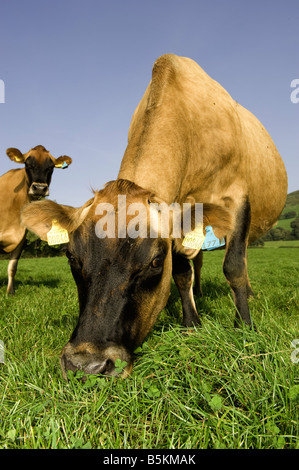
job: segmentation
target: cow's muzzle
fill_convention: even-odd
[[[104,349],[100,349],[91,343],[84,343],[74,346],[69,342],[63,349],[61,354],[60,361],[64,379],[67,380],[67,372],[70,370],[74,372],[79,370],[84,372],[87,374],[113,376],[120,376],[123,378],[127,377],[130,373],[132,369],[132,359],[130,354],[121,346],[109,346]],[[125,364],[124,367],[119,367],[116,359],[120,359],[119,363]]]
[[[39,183],[33,182],[30,187],[29,191],[29,195],[30,195],[35,199],[36,199],[48,196],[49,194],[49,188],[48,184],[44,183]]]

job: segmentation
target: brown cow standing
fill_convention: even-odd
[[[204,204],[203,226],[211,225],[217,238],[226,236],[226,247],[223,270],[233,292],[236,306],[236,325],[242,320],[250,326],[251,322],[247,298],[252,293],[247,274],[247,245],[268,231],[277,220],[284,206],[287,192],[287,178],[284,165],[270,136],[260,122],[248,111],[234,101],[228,93],[192,60],[168,54],[159,58],[154,65],[151,81],[132,118],[127,146],[117,180],[108,184],[103,190],[95,193],[94,198],[78,209],[59,205],[50,201],[32,203],[23,213],[23,222],[45,240],[54,220],[58,220],[69,233],[68,255],[73,275],[77,284],[80,309],[79,320],[69,342],[62,351],[61,362],[64,377],[67,370],[81,369],[87,373],[116,375],[115,360],[119,358],[128,363],[123,375],[129,374],[132,364],[132,351],[147,335],[168,298],[172,275],[181,294],[184,325],[190,326],[199,321],[192,293],[193,275],[189,260],[198,257],[198,250],[185,248],[181,239],[170,237],[131,237],[127,234],[113,238],[99,238],[98,227],[104,216],[107,226],[120,223],[111,210],[104,212],[98,209],[104,202],[119,211],[119,195],[126,195],[126,208],[132,203],[144,204],[150,220],[153,209],[151,203],[164,201],[168,204],[190,202]],[[122,223],[128,229],[132,219],[132,212]],[[195,265],[200,269],[200,260]]]
[[[24,206],[30,202],[39,199],[48,195],[51,178],[54,167],[59,168],[65,168],[72,163],[71,157],[63,156],[56,159],[41,145],[39,145],[30,150],[24,155],[17,148],[11,148],[7,149],[7,154],[10,159],[17,163],[25,164],[24,168],[11,170],[0,177],[0,249],[7,253],[10,253],[10,261],[8,267],[8,281],[7,294],[14,294],[14,277],[16,273],[18,261],[21,255],[26,236],[26,229],[21,223],[21,212]]]

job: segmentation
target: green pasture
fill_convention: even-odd
[[[202,319],[202,327],[185,331],[181,326],[181,303],[174,285],[167,305],[146,341],[135,351],[136,359],[132,374],[128,379],[96,377],[90,376],[84,385],[73,376],[67,384],[62,378],[59,362],[60,351],[69,338],[76,323],[78,312],[76,287],[65,258],[21,259],[16,279],[16,294],[13,299],[5,297],[7,260],[0,260],[0,338],[5,344],[5,363],[0,365],[0,448],[14,449],[19,448],[43,449],[50,448],[158,449],[240,448],[268,449],[273,448],[299,448],[299,362],[292,341],[299,338],[299,307],[298,303],[299,249],[287,247],[283,249],[266,244],[267,248],[250,248],[248,263],[250,277],[255,296],[250,302],[252,316],[256,329],[233,329],[234,309],[232,297],[222,273],[222,252],[212,252],[204,254],[203,281],[204,298],[196,300]]]
[[[299,248],[299,240],[277,240],[275,241],[265,241],[264,244],[264,248],[272,248],[270,249],[279,248]],[[299,252],[293,251],[295,252],[288,252],[290,253],[294,253],[290,256],[295,256],[295,259],[297,256],[297,260],[299,264]],[[274,254],[279,256],[277,253]]]

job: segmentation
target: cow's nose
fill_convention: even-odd
[[[33,183],[32,186],[33,191],[37,193],[45,194],[46,193],[48,189],[48,185],[46,184]]]
[[[44,197],[48,195],[49,193],[49,189],[48,184],[44,183],[32,183],[29,193],[30,194],[34,195],[32,196],[37,196]]]
[[[78,346],[74,346],[69,342],[62,351],[60,359],[63,377],[67,380],[67,372],[70,370],[74,372],[78,371],[82,371],[88,374],[112,376],[120,376],[124,377],[128,376],[132,368],[132,362],[130,354],[122,346],[110,346],[103,349],[98,349],[93,345],[89,343],[84,343]],[[123,368],[117,367],[115,363],[119,358]]]
[[[74,372],[78,370],[82,370],[84,372],[88,374],[92,374],[97,375],[99,374],[104,375],[114,375],[115,364],[112,360],[108,358],[101,361],[94,359],[90,362],[84,365],[81,361],[76,360],[76,358],[71,358],[64,354],[61,357],[61,364],[64,374],[70,370]]]

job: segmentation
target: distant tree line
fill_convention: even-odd
[[[287,219],[291,219],[296,218],[297,214],[296,211],[290,211],[288,212],[287,212],[283,214],[282,213],[280,217],[279,218],[280,220]]]
[[[283,214],[280,218],[280,220],[285,219],[295,218],[290,224],[291,230],[286,229],[282,227],[276,227],[272,229],[263,237],[261,238],[265,241],[274,240],[298,240],[299,238],[299,217],[295,216],[297,215],[295,211],[290,211],[290,212]]]
[[[32,233],[28,232],[26,236],[26,240],[24,249],[21,257],[27,258],[50,257],[61,256],[65,254],[66,245],[49,246],[47,242],[42,240]],[[0,259],[9,259],[11,255],[0,251]]]
[[[299,217],[296,217],[297,214],[296,211],[291,211],[286,213],[285,213],[280,216],[280,220],[287,219],[295,218],[290,224],[291,230],[281,227],[277,227],[273,228],[265,235],[251,245],[252,246],[263,246],[265,241],[277,241],[282,240],[280,241],[291,240],[299,240]]]
[[[47,242],[42,240],[34,234],[32,232],[28,232],[26,238],[26,243],[23,254],[23,257],[49,257],[62,256],[65,251],[65,245],[50,246]]]

